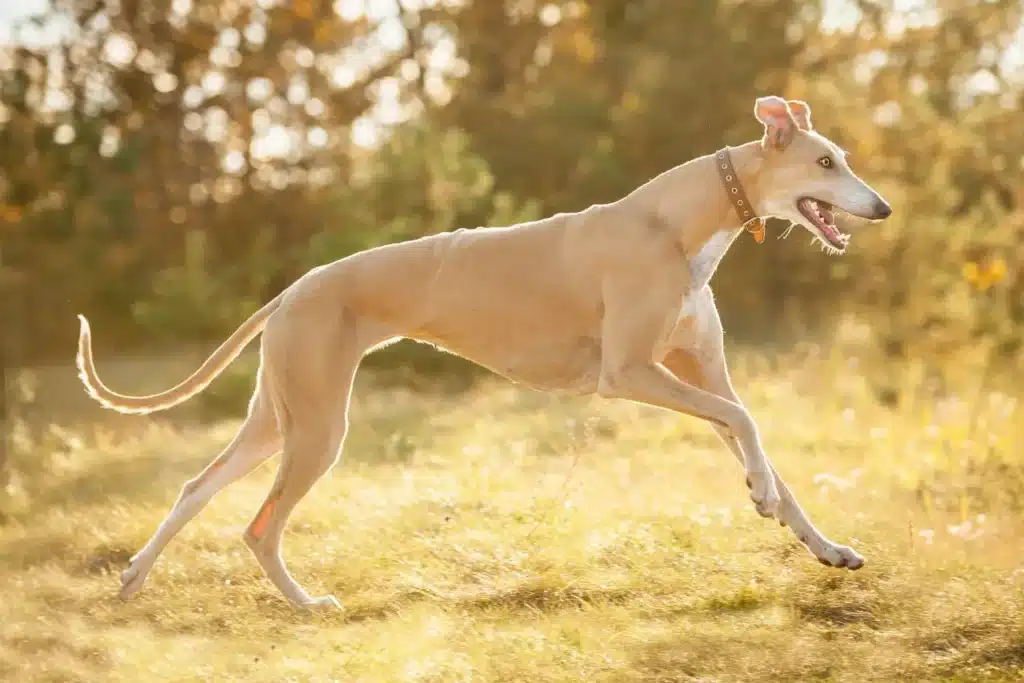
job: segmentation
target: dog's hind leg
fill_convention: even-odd
[[[145,546],[131,559],[129,567],[122,573],[121,598],[128,598],[140,589],[158,557],[166,546],[185,525],[200,512],[217,492],[246,474],[279,451],[281,442],[271,404],[263,389],[262,376],[258,381],[247,417],[236,436],[204,471],[186,483],[172,509]]]
[[[283,535],[288,519],[298,503],[333,465],[343,439],[343,433],[324,427],[313,428],[309,425],[302,425],[303,431],[292,431],[286,439],[281,467],[276,481],[261,508],[245,532],[244,539],[266,575],[290,603],[299,607],[340,606],[334,596],[311,597],[294,579],[284,563],[281,553]]]
[[[297,320],[289,324],[291,330],[276,338],[276,331],[268,329],[263,341],[275,349],[270,365],[283,360],[285,372],[273,373],[275,405],[284,440],[282,459],[276,479],[266,499],[244,534],[244,539],[266,575],[292,605],[307,608],[341,606],[333,596],[311,597],[292,577],[281,556],[282,539],[289,518],[298,503],[337,460],[347,432],[349,400],[356,371],[364,351],[383,338],[363,339],[347,314],[341,316],[340,329],[327,329],[323,335],[305,335],[298,333],[309,319],[297,314]]]

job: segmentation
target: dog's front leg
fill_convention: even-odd
[[[602,364],[597,393],[605,397],[622,398],[664,408],[706,420],[738,440],[752,499],[761,515],[775,516],[781,502],[772,471],[762,448],[756,424],[742,405],[681,381],[664,367],[653,360],[655,346],[665,322],[656,305],[637,305],[644,298],[627,296],[628,290],[619,289],[607,300],[602,332]]]
[[[597,393],[605,397],[623,398],[676,411],[703,419],[712,423],[715,427],[744,445],[740,452],[741,461],[744,465],[752,499],[761,515],[767,517],[776,516],[781,502],[773,474],[762,449],[756,425],[743,407],[695,387],[679,381],[666,370],[654,363],[620,367],[613,373],[602,374]]]
[[[864,559],[852,548],[834,543],[818,530],[798,503],[788,486],[769,462],[769,466],[780,497],[780,505],[776,515],[781,525],[788,526],[797,537],[822,564],[834,567],[845,567],[855,571],[864,565]],[[662,364],[674,375],[736,404],[743,405],[732,384],[722,349],[712,341],[709,345],[703,347],[699,353],[677,349],[668,354]],[[742,465],[745,461],[743,450],[737,439],[719,425],[713,425],[717,433]]]

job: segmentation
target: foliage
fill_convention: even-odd
[[[19,363],[67,355],[74,342],[74,312],[90,314],[104,349],[218,339],[307,268],[366,247],[453,228],[500,224],[616,199],[654,174],[691,157],[759,135],[749,104],[758,95],[773,92],[811,102],[816,126],[851,151],[854,168],[892,200],[897,213],[881,227],[857,224],[850,254],[838,261],[792,242],[740,240],[714,284],[727,329],[739,339],[776,340],[836,333],[836,325],[851,315],[870,321],[880,349],[895,363],[924,363],[928,381],[950,382],[954,354],[969,349],[981,366],[1019,367],[1024,300],[1021,166],[1024,153],[1020,3],[815,0],[702,2],[682,12],[669,0],[449,2],[131,2],[64,0],[14,33],[19,42],[0,48],[0,284],[7,300],[5,333]]]

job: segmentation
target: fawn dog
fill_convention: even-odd
[[[312,597],[292,578],[280,554],[282,537],[295,506],[338,459],[346,433],[349,399],[358,365],[365,354],[402,337],[426,342],[468,359],[508,379],[541,390],[627,399],[708,420],[742,465],[756,511],[787,526],[822,564],[858,570],[865,561],[855,550],[831,541],[812,524],[764,453],[756,423],[733,389],[723,351],[723,330],[708,282],[725,252],[745,227],[763,239],[763,216],[779,217],[803,226],[829,251],[844,253],[850,238],[836,225],[834,209],[875,222],[891,215],[891,207],[849,168],[844,150],[813,130],[808,104],[772,96],[757,98],[753,112],[765,131],[760,139],[691,160],[658,175],[617,201],[509,227],[458,230],[370,249],[311,270],[245,321],[189,378],[170,390],[150,396],[125,396],[107,389],[94,370],[89,323],[82,316],[78,353],[79,373],[90,395],[111,410],[140,414],[168,409],[199,393],[262,331],[261,362],[247,417],[236,436],[202,473],[185,484],[172,510],[122,574],[121,596],[126,599],[140,588],[162,550],[217,492],[280,451],[282,459],[272,488],[243,537],[267,576],[292,605],[310,608],[340,606],[333,596]]]

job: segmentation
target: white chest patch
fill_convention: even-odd
[[[739,230],[720,230],[713,235],[689,262],[690,280],[690,287],[682,303],[674,325],[661,346],[655,351],[656,361],[660,362],[663,353],[672,348],[680,346],[698,350],[704,346],[705,338],[711,331],[716,314],[714,300],[708,285],[723,256],[739,233]],[[682,321],[689,321],[685,326]]]
[[[708,284],[723,257],[737,235],[739,231],[731,230],[720,230],[713,235],[690,261],[689,265],[691,277],[691,293],[699,292]]]
[[[690,259],[689,265],[691,281],[689,290],[683,302],[679,317],[681,319],[696,314],[696,301],[707,286],[724,255],[738,234],[738,230],[720,230],[711,236],[695,256]]]

